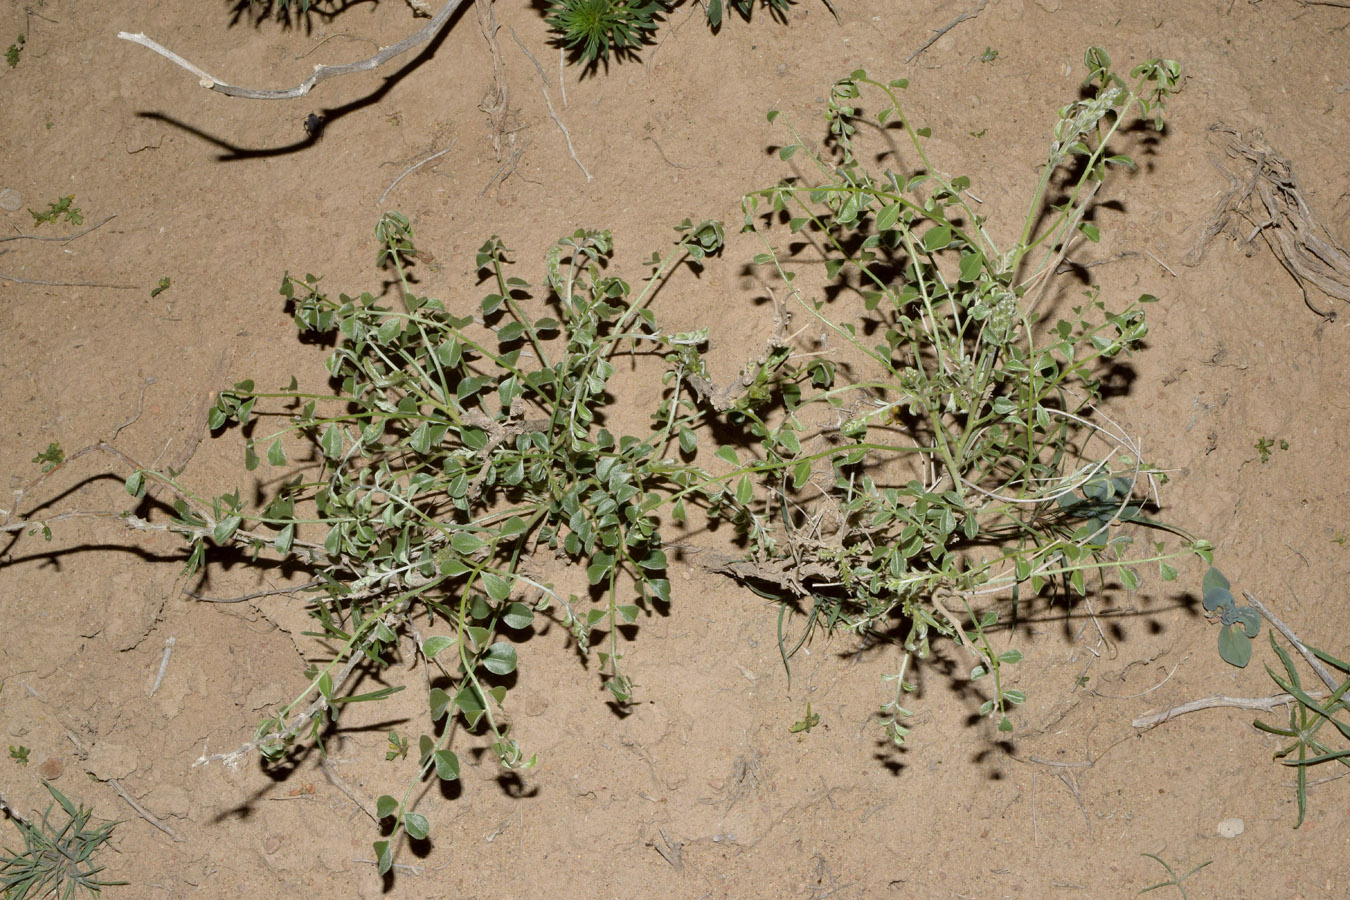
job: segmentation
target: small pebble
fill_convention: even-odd
[[[1232,839],[1244,833],[1245,829],[1245,824],[1242,818],[1235,817],[1225,819],[1218,823],[1217,828],[1217,833],[1222,837]]]
[[[263,850],[266,855],[273,855],[280,848],[282,841],[282,836],[273,834],[266,837],[263,843]]]
[[[16,211],[22,208],[23,202],[21,194],[17,191],[11,188],[0,190],[0,209],[10,212]]]
[[[59,778],[64,772],[64,762],[59,758],[53,757],[47,759],[39,766],[38,771],[39,775],[44,779],[49,781],[53,781]]]

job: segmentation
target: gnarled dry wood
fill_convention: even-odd
[[[356,62],[334,66],[318,65],[310,76],[298,85],[288,89],[254,89],[235,86],[219,79],[141,33],[119,32],[118,37],[147,47],[197,76],[201,86],[231,96],[249,99],[274,100],[294,99],[304,96],[319,82],[332,77],[371,70],[417,46],[427,42],[445,26],[464,0],[448,0],[441,10],[420,30],[394,45],[382,49],[372,57]]]

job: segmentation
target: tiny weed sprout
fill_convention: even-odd
[[[42,212],[28,210],[34,219],[34,226],[41,225],[45,223],[54,223],[61,219],[70,224],[79,225],[83,223],[82,210],[73,206],[74,195],[61,197],[56,201],[49,204],[47,209]]]
[[[10,758],[18,765],[25,768],[29,762],[30,748],[22,745],[17,746],[13,745],[9,745],[8,750]]]
[[[108,823],[92,830],[88,827],[92,811],[76,805],[48,783],[42,782],[66,817],[59,825],[51,819],[53,807],[49,806],[39,822],[33,823],[18,815],[0,800],[0,804],[22,836],[24,847],[20,852],[6,847],[0,855],[0,887],[6,900],[42,900],[47,897],[69,900],[79,891],[84,895],[97,896],[104,886],[127,884],[121,881],[106,881],[97,877],[104,867],[93,864],[93,856],[108,840],[117,823]]]
[[[1262,437],[1257,439],[1253,446],[1257,450],[1261,463],[1264,464],[1268,462],[1272,455],[1273,451],[1276,447],[1282,451],[1287,451],[1290,446],[1287,440]]]
[[[7,63],[10,68],[15,68],[19,63],[26,39],[24,35],[20,34],[16,39],[15,43],[10,45],[5,53],[5,58]]]
[[[808,701],[804,717],[789,726],[789,732],[794,734],[804,732],[809,733],[813,728],[819,724],[820,719],[819,715],[812,712],[810,702]]]
[[[51,442],[46,449],[40,452],[30,461],[35,464],[40,464],[43,473],[48,473],[60,465],[65,461],[65,454],[57,442]]]

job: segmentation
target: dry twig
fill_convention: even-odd
[[[988,0],[979,0],[977,6],[960,14],[945,25],[938,29],[922,44],[906,58],[905,63],[911,62],[945,34],[954,28],[962,22],[975,17],[986,7]],[[835,19],[839,20],[836,12]],[[830,11],[834,12],[832,6]]]
[[[99,228],[116,217],[115,213],[73,235],[41,236],[22,234],[0,237],[0,242],[20,240],[30,240],[42,242],[60,242],[65,245]]]
[[[45,286],[82,287],[91,287],[126,290],[133,290],[142,289],[142,285],[129,285],[95,282],[68,282],[25,279],[0,272],[0,280],[9,281],[15,283]]]
[[[1266,712],[1295,701],[1294,697],[1286,692],[1262,698],[1248,698],[1230,697],[1218,694],[1174,706],[1168,709],[1151,713],[1135,719],[1131,723],[1134,728],[1149,729],[1177,716],[1200,710],[1214,708],[1236,708]],[[1309,696],[1318,699],[1325,695],[1309,691]]]
[[[592,180],[592,176],[578,158],[571,139],[570,133],[555,111],[546,88],[541,87],[541,92],[544,97],[549,113],[564,135],[570,155],[585,176],[588,182]]]
[[[446,154],[452,150],[457,142],[457,138],[454,138],[448,147],[425,158],[407,169],[394,180],[386,189],[382,194],[379,200],[379,204],[383,204],[389,193],[408,175],[422,166]]]
[[[448,0],[441,10],[418,32],[364,60],[335,66],[317,65],[310,76],[298,85],[288,89],[250,89],[229,84],[217,78],[141,33],[119,32],[118,37],[147,47],[197,76],[201,86],[233,97],[268,100],[294,99],[305,95],[319,82],[331,77],[372,70],[413,48],[429,41],[449,22],[453,14],[465,0]]]

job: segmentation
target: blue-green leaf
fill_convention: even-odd
[[[377,873],[382,876],[388,873],[392,868],[392,853],[390,849],[390,843],[388,840],[378,841],[373,843],[373,847],[377,860]]]
[[[508,675],[516,669],[517,661],[517,652],[511,644],[504,642],[496,642],[488,647],[483,658],[483,665],[490,672],[499,676]]]
[[[458,779],[460,770],[459,762],[456,754],[449,750],[438,750],[433,755],[436,774],[441,781],[452,781]]]
[[[429,833],[430,828],[428,820],[421,814],[409,811],[404,814],[403,819],[403,824],[410,837],[417,839],[425,839]]]
[[[421,648],[423,653],[428,660],[434,659],[447,648],[454,645],[455,641],[454,639],[444,635],[434,635],[424,641]]]
[[[1228,663],[1240,668],[1245,667],[1248,663],[1252,655],[1251,641],[1243,631],[1237,630],[1228,625],[1224,625],[1219,632],[1218,645],[1220,656]]]

